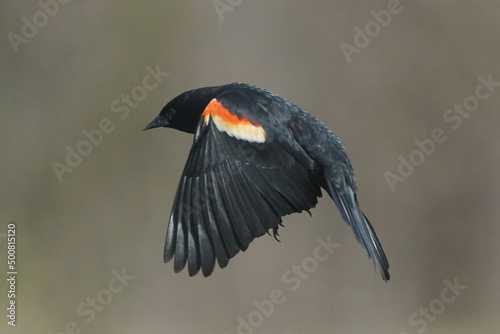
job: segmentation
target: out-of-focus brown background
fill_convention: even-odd
[[[6,276],[7,243],[5,234],[9,221],[17,223],[17,327],[7,326],[7,280],[0,280],[1,333],[490,333],[498,333],[500,304],[499,208],[500,120],[500,45],[498,36],[500,3],[496,1],[380,1],[180,1],[176,2],[88,1],[43,2],[5,2],[1,3],[0,180],[0,276]],[[193,137],[173,130],[140,131],[171,98],[188,89],[234,81],[250,82],[268,88],[317,115],[342,138],[356,170],[361,206],[372,221],[390,259],[392,279],[384,284],[328,197],[321,199],[312,216],[297,214],[285,218],[280,243],[265,235],[209,278],[173,273],[172,264],[162,264],[163,245],[171,203]],[[98,128],[103,121],[108,131],[77,166],[57,177],[53,168],[54,162],[66,165],[67,147],[89,151],[83,131]],[[312,259],[319,236],[341,245],[322,263]],[[389,186],[386,175],[399,175],[400,158],[420,164]],[[164,72],[153,89],[141,88],[149,69]],[[441,127],[445,140],[430,148],[433,129]],[[307,275],[290,272],[294,265],[309,267]],[[473,112],[455,112],[452,107],[466,103]],[[426,142],[429,155],[420,152],[415,140]],[[264,303],[281,290],[280,304]],[[130,107],[119,99],[132,93]],[[493,82],[489,88],[482,86],[479,77]],[[352,51],[347,58],[340,45]],[[123,283],[114,278],[124,272]],[[358,31],[370,31],[367,39]]]

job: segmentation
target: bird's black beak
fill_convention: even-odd
[[[150,129],[166,126],[168,126],[168,120],[165,116],[161,115],[157,115],[144,129],[141,130],[144,131]]]

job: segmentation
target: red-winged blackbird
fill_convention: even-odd
[[[314,116],[283,98],[263,88],[245,83],[233,83],[222,86],[206,87],[184,92],[169,102],[143,130],[161,127],[168,127],[194,134],[194,141],[178,186],[168,227],[163,260],[168,263],[174,256],[174,272],[180,272],[188,261],[189,276],[195,275],[201,268],[204,276],[208,276],[214,271],[215,259],[223,269],[240,250],[245,251],[251,241],[272,229],[275,237],[283,216],[296,212],[307,211],[315,206],[321,194],[321,188],[325,189],[338,207],[343,219],[352,229],[358,241],[386,281],[390,278],[388,261],[372,226],[359,207],[356,195],[357,189],[352,167],[344,148],[339,139],[330,129]]]

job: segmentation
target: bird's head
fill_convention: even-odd
[[[212,98],[216,95],[220,88],[220,86],[215,86],[213,87],[206,87],[188,91],[179,95],[165,105],[160,112],[142,131],[160,127],[174,128],[189,133],[194,133],[199,120],[203,111]]]
[[[170,127],[172,121],[177,111],[169,106],[170,103],[165,106],[157,116],[149,123],[144,127],[142,131],[160,127]]]

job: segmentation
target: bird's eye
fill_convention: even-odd
[[[175,113],[175,110],[173,109],[169,109],[167,113],[166,114],[166,115],[168,119],[172,119]]]

